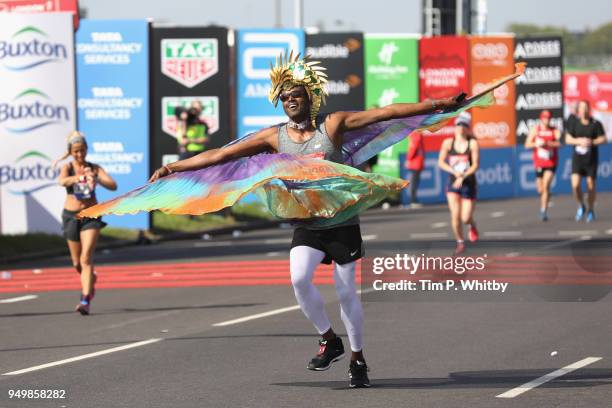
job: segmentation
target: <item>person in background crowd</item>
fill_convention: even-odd
[[[575,217],[576,221],[581,221],[586,213],[586,222],[592,222],[595,218],[594,208],[596,197],[596,182],[598,162],[598,146],[606,142],[606,138],[603,126],[599,121],[590,116],[590,105],[588,101],[583,100],[578,103],[577,118],[568,124],[566,136],[566,144],[575,146],[572,158],[572,170],[571,183],[574,196],[578,204],[578,208]],[[582,177],[586,178],[587,194],[587,201],[588,209],[584,204],[582,188]]]
[[[179,143],[179,158],[182,160],[189,158],[201,153],[205,150],[205,146],[208,141],[208,126],[200,117],[202,110],[202,103],[197,100],[192,102],[191,106],[187,109],[180,107],[176,109],[175,113],[178,119],[177,136]]]
[[[531,129],[529,134],[526,140],[525,147],[533,150],[533,159],[536,172],[536,178],[537,190],[540,195],[540,209],[539,216],[542,221],[548,221],[548,209],[550,198],[550,189],[558,163],[558,151],[561,135],[559,130],[555,128],[550,124],[551,114],[550,110],[543,110],[540,115],[540,123]]]
[[[463,224],[469,225],[468,236],[471,242],[476,242],[479,236],[473,216],[477,194],[477,187],[476,172],[479,167],[479,145],[477,140],[471,132],[471,115],[467,112],[462,112],[456,119],[454,137],[444,140],[441,147],[438,162],[439,167],[450,174],[448,181],[446,194],[451,216],[452,227],[456,240],[455,256],[461,254],[465,249],[463,229]]]
[[[87,143],[83,134],[77,131],[73,131],[68,138],[67,152],[58,162],[72,155],[73,161],[62,166],[59,177],[59,184],[66,188],[67,194],[62,215],[63,232],[67,242],[74,268],[81,276],[82,290],[80,300],[75,309],[83,315],[88,315],[90,311],[90,305],[95,293],[95,286],[97,277],[94,271],[93,256],[100,232],[106,225],[100,218],[77,218],[77,214],[84,209],[97,204],[95,189],[98,184],[112,191],[117,190],[117,184],[101,166],[86,161],[87,149]]]
[[[406,169],[410,171],[410,208],[419,208],[422,206],[417,199],[417,192],[420,181],[420,175],[424,167],[425,156],[425,152],[423,136],[421,132],[417,131],[411,134],[409,138],[409,148],[406,157],[405,165]]]

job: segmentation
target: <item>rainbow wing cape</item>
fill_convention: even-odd
[[[402,140],[414,130],[436,130],[462,111],[475,107],[484,107],[494,103],[493,89],[519,76],[524,70],[524,64],[517,64],[516,73],[492,82],[481,93],[465,100],[455,111],[439,112],[380,122],[361,129],[345,133],[342,151],[345,165],[311,157],[303,157],[287,154],[260,154],[197,170],[176,173],[131,191],[114,199],[95,205],[80,212],[80,217],[96,217],[106,214],[132,214],[142,211],[160,210],[169,214],[187,214],[196,215],[218,211],[233,205],[248,193],[255,193],[268,211],[277,218],[308,220],[313,226],[326,227],[341,223],[377,203],[392,191],[398,191],[407,185],[407,181],[382,175],[362,172],[350,166],[359,165],[388,147]],[[244,138],[229,144],[240,143]]]

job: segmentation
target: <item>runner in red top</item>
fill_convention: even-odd
[[[550,188],[558,162],[558,147],[560,147],[560,131],[550,125],[551,111],[545,110],[540,113],[540,123],[531,129],[525,144],[526,148],[533,149],[533,159],[536,172],[536,183],[538,192],[540,195],[540,209],[539,216],[542,221],[547,221],[548,217],[547,212],[550,199]]]

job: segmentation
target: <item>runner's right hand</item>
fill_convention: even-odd
[[[148,181],[148,183],[151,183],[156,181],[160,178],[168,176],[170,172],[166,166],[162,166],[155,171]]]

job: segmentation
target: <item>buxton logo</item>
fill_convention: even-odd
[[[32,150],[24,154],[15,160],[14,165],[6,165],[0,166],[0,185],[6,185],[9,192],[16,195],[26,195],[46,188],[52,186],[57,185],[57,179],[60,170],[52,167],[50,158],[41,152]]]
[[[12,133],[23,133],[33,131],[43,127],[69,121],[70,119],[69,110],[67,106],[54,104],[48,95],[38,89],[30,88],[20,93],[10,102],[0,102],[0,124],[8,131]]]
[[[161,42],[161,67],[162,73],[182,84],[187,87],[191,88],[211,77],[218,72],[219,68],[218,43],[218,39],[163,39]]]
[[[51,62],[64,61],[68,59],[68,51],[65,44],[50,41],[47,34],[38,28],[33,26],[26,26],[13,34],[10,39],[0,39],[0,62],[4,68],[14,71],[21,71],[31,69]]]

